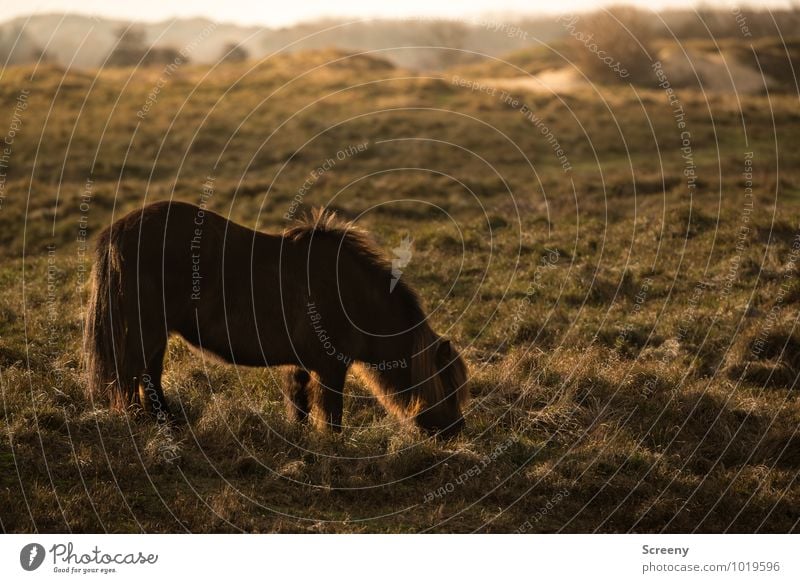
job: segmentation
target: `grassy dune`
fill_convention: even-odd
[[[800,369],[798,219],[800,208],[797,97],[781,93],[756,97],[678,92],[686,126],[680,128],[663,88],[597,88],[563,96],[459,87],[448,73],[427,76],[398,69],[377,58],[324,51],[224,66],[66,73],[54,67],[8,69],[0,82],[0,135],[17,120],[0,193],[0,434],[0,528],[5,531],[216,532],[453,532],[796,531],[800,517],[800,407],[795,386]],[[305,182],[298,210],[325,204],[370,230],[387,254],[410,234],[415,251],[402,276],[420,291],[437,330],[452,337],[465,354],[473,377],[466,433],[451,442],[434,442],[387,416],[355,378],[348,381],[344,432],[336,437],[286,423],[279,387],[280,371],[229,367],[205,359],[177,338],[171,341],[165,373],[167,396],[186,420],[180,427],[160,429],[139,418],[93,407],[84,395],[80,366],[80,336],[88,258],[80,238],[85,225],[89,238],[125,211],[168,197],[198,203],[209,175],[215,184],[209,207],[252,227],[278,232]],[[315,179],[310,172],[333,159]]]

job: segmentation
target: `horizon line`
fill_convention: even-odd
[[[681,6],[652,8],[639,6],[630,2],[609,0],[604,7],[600,2],[593,6],[574,10],[552,10],[520,11],[509,10],[499,11],[475,11],[466,16],[426,14],[410,15],[325,15],[299,19],[288,23],[268,23],[255,19],[248,22],[236,18],[218,19],[208,13],[188,14],[177,14],[170,16],[147,18],[139,18],[77,9],[65,11],[51,10],[36,12],[21,13],[0,20],[0,25],[22,20],[28,21],[34,18],[49,17],[76,17],[115,22],[154,24],[182,21],[202,20],[222,25],[229,25],[247,28],[281,29],[327,22],[350,23],[377,21],[389,22],[414,21],[430,21],[463,22],[476,25],[501,19],[534,20],[547,20],[561,15],[574,14],[589,14],[617,6],[628,6],[642,11],[659,14],[689,12],[697,13],[701,10],[728,11],[736,8],[760,12],[797,10],[800,6],[794,7],[782,0],[775,0],[756,6],[746,6],[747,2],[731,2],[727,0],[719,0],[713,3],[699,2],[693,7]]]

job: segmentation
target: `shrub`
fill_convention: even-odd
[[[592,80],[599,83],[642,83],[649,80],[651,59],[654,59],[654,49],[650,41],[652,31],[650,21],[650,16],[646,13],[630,7],[613,7],[608,10],[594,13],[582,19],[562,17],[561,21],[569,33],[574,49],[575,61],[578,67]]]

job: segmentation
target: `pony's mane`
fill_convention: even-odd
[[[373,241],[369,233],[351,221],[347,221],[339,218],[336,212],[323,208],[315,208],[308,214],[301,215],[296,224],[285,229],[283,233],[284,237],[294,241],[298,241],[310,237],[329,237],[341,242],[342,246],[363,260],[370,270],[387,278],[391,277],[391,262],[377,245]],[[406,284],[404,279],[399,279],[395,286],[395,292],[399,293],[407,301],[409,309],[414,317],[424,319],[425,315],[420,298],[414,290]]]

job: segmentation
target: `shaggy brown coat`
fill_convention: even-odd
[[[122,410],[138,403],[162,420],[170,416],[160,380],[169,335],[176,332],[193,345],[231,363],[248,366],[292,366],[285,391],[290,416],[303,421],[311,413],[320,425],[341,429],[345,378],[351,365],[359,365],[383,406],[431,432],[456,433],[463,425],[462,408],[468,394],[466,364],[451,344],[432,331],[416,294],[402,279],[391,289],[391,268],[364,232],[322,210],[278,236],[246,228],[200,207],[180,202],[153,203],[116,221],[99,235],[85,330],[85,346],[89,395]]]

